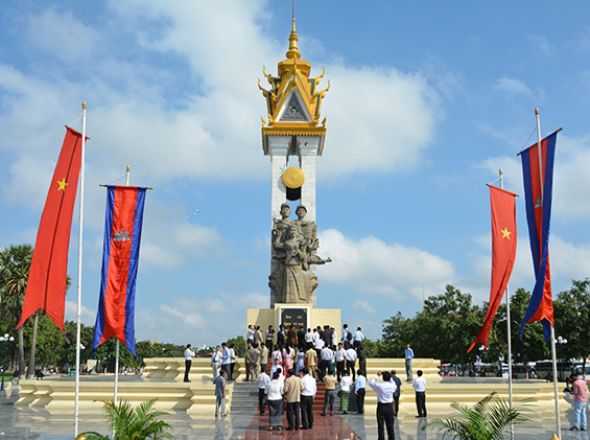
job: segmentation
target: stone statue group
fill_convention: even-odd
[[[318,285],[317,276],[313,270],[313,265],[331,263],[331,258],[323,259],[316,254],[319,246],[316,223],[305,219],[308,210],[303,205],[299,205],[296,209],[297,220],[289,220],[291,210],[289,204],[285,203],[281,205],[280,213],[281,218],[274,219],[272,233],[272,255],[271,274],[269,278],[269,286],[271,290],[271,305],[278,303],[310,303],[315,305],[315,291]]]

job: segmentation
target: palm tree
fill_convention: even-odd
[[[26,289],[33,250],[31,245],[25,244],[23,245],[13,245],[0,251],[0,296],[3,306],[1,310],[2,318],[14,326],[18,323],[18,318],[21,314],[24,297]],[[18,341],[19,355],[18,359],[19,371],[21,378],[25,370],[24,347],[24,330],[22,325],[18,330]]]
[[[105,407],[112,431],[114,432],[113,440],[149,440],[174,439],[173,435],[169,432],[172,428],[168,423],[157,419],[168,413],[152,409],[155,399],[142,403],[134,409],[130,406],[129,402],[120,402],[116,405],[111,402],[107,403]],[[109,440],[111,437],[94,432],[86,432],[78,435],[77,440]]]
[[[520,423],[531,419],[514,408],[510,409],[505,400],[499,398],[494,391],[488,395],[479,401],[472,408],[455,402],[450,405],[460,413],[456,416],[444,419],[436,419],[428,423],[428,426],[433,426],[443,432],[443,439],[448,438],[459,440],[499,440],[503,439],[503,433],[506,427],[512,423]]]

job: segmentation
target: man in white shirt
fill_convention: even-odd
[[[330,364],[331,364],[334,358],[334,353],[330,347],[323,347],[320,352],[320,361],[319,365],[320,375],[320,380],[324,380],[323,379],[326,374],[326,371],[330,368]]]
[[[377,413],[378,435],[378,440],[385,440],[384,424],[387,431],[388,440],[394,440],[394,413],[393,408],[394,394],[397,388],[396,384],[391,381],[391,374],[386,371],[384,372],[379,372],[377,376],[382,376],[382,382],[377,382],[377,377],[375,377],[369,382],[369,386],[377,393]]]
[[[347,343],[348,347],[346,350],[346,366],[347,370],[352,376],[352,380],[355,381],[355,366],[357,358],[357,352],[348,344]]]
[[[417,377],[413,383],[413,388],[415,389],[416,399],[416,403],[418,414],[415,418],[423,418],[427,417],[426,404],[425,406],[426,398],[425,393],[426,389],[425,386],[426,384],[425,379],[423,376],[423,371],[418,369],[417,373]]]
[[[314,340],[313,339],[313,334],[310,328],[308,328],[304,339],[305,339],[306,347],[307,347],[311,344],[313,345]]]
[[[220,346],[216,346],[212,354],[211,360],[211,364],[213,373],[213,379],[219,375],[219,371],[221,364],[221,352],[220,354],[221,349]]]
[[[246,341],[249,342],[253,343],[254,341],[254,336],[255,330],[253,325],[248,325],[247,336]]]
[[[302,377],[303,389],[301,392],[301,402],[302,424],[302,429],[312,429],[314,421],[313,414],[313,400],[317,392],[316,379],[309,374],[309,369],[305,368],[299,373]]]
[[[195,353],[193,349],[191,344],[187,344],[185,351],[184,350],[185,365],[184,382],[190,382],[189,378],[189,374],[192,363],[192,358],[195,357]]]
[[[336,368],[337,372],[337,379],[339,382],[341,377],[345,371],[345,366],[347,358],[347,354],[345,349],[343,348],[343,344],[339,343],[337,349],[335,353]]]
[[[357,329],[354,335],[353,341],[353,345],[356,350],[360,345],[365,338],[363,333],[362,332],[361,327],[357,327]]]
[[[314,328],[312,332],[312,341],[315,347],[315,345],[317,340],[320,339],[320,336],[317,330],[317,328]]]
[[[342,331],[342,335],[341,342],[344,343],[348,342],[352,343],[352,334],[348,328],[348,324],[344,324],[343,327]]]
[[[226,377],[228,381],[232,381],[231,370],[231,351],[226,342],[222,343],[222,369],[227,372],[226,373]]]
[[[355,387],[354,389],[357,400],[358,414],[364,414],[364,404],[366,389],[366,379],[362,370],[358,370],[358,375],[355,382]]]
[[[270,382],[270,378],[264,369],[261,369],[261,373],[258,380],[258,391],[259,411],[261,416],[265,416],[266,394],[266,390],[267,386]]]

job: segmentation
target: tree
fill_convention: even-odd
[[[447,437],[460,440],[500,440],[504,438],[503,434],[505,427],[512,423],[520,423],[531,419],[517,410],[509,408],[505,400],[498,398],[495,392],[493,392],[476,403],[472,408],[455,402],[450,405],[460,413],[456,416],[444,419],[436,419],[427,424],[437,428],[443,432],[443,439]]]
[[[570,289],[559,294],[557,299],[554,303],[556,324],[556,333],[561,336],[565,336],[568,341],[564,346],[559,346],[558,349],[567,359],[576,358],[582,358],[583,362],[583,374],[585,374],[586,359],[590,353],[590,333],[588,329],[590,326],[590,279],[586,279],[582,281],[574,280]]]
[[[2,307],[0,311],[2,314],[2,320],[8,320],[13,329],[15,327],[21,314],[26,289],[33,250],[32,246],[25,244],[23,245],[13,245],[0,251],[0,291]],[[24,329],[22,325],[18,330],[18,347],[19,353],[18,357],[19,375],[23,377],[25,370],[24,345]]]
[[[240,335],[233,338],[228,339],[227,342],[228,345],[234,345],[234,349],[237,357],[242,357],[245,355],[247,347],[246,342],[243,336]]]

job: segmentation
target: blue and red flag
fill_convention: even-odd
[[[549,251],[549,237],[552,197],[553,172],[557,131],[541,140],[541,162],[539,158],[539,151],[538,144],[534,144],[520,153],[522,162],[525,196],[526,211],[530,243],[536,280],[528,307],[524,315],[521,325],[521,338],[526,323],[541,321],[543,325],[546,340],[550,340],[550,328],[554,323]],[[540,162],[542,167],[540,172]]]
[[[92,351],[113,336],[117,339],[135,356],[135,334],[134,321],[136,281],[139,261],[139,255],[144,205],[146,188],[127,186],[107,186],[107,198],[101,284],[94,338],[92,345]]]

